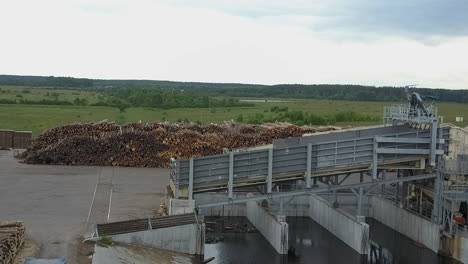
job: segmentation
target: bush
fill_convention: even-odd
[[[16,100],[2,99],[0,99],[0,104],[16,104]]]

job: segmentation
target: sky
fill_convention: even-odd
[[[468,89],[468,1],[464,0],[238,0],[43,0],[0,0],[0,74],[36,75],[115,79],[150,79],[159,80],[271,84],[286,83],[321,84],[351,84],[401,86],[414,83],[420,87]]]

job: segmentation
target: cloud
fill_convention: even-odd
[[[356,32],[338,27],[329,14],[339,12],[330,5],[312,5],[305,1],[292,2],[288,11],[281,10],[284,1],[259,1],[254,15],[239,15],[253,3],[243,0],[222,7],[216,0],[213,5],[203,0],[199,6],[186,5],[182,2],[138,0],[131,1],[117,0],[83,1],[79,0],[61,1],[55,0],[33,1],[18,0],[0,4],[0,30],[2,37],[0,44],[0,73],[69,76],[99,78],[115,78],[158,79],[190,81],[263,83],[267,84],[286,83],[347,83],[377,85],[401,85],[412,83],[430,87],[467,88],[468,70],[466,66],[468,38],[461,35],[455,37],[447,36],[435,46],[410,38],[403,34],[382,34],[376,38],[362,31]],[[319,10],[315,16],[307,15],[308,10]],[[300,11],[301,3],[307,10]],[[327,23],[327,29],[320,28]]]
[[[297,25],[304,26],[316,31],[329,34],[333,37],[338,37],[336,32],[349,32],[353,34],[344,34],[347,38],[362,39],[363,35],[374,38],[379,38],[383,35],[404,36],[417,40],[438,43],[449,37],[459,37],[468,36],[468,1],[458,0],[398,0],[386,1],[364,0],[330,0],[326,1],[314,0],[290,0],[286,1],[276,0],[257,0],[253,2],[245,0],[230,1],[222,0],[201,0],[197,1],[179,0],[172,0],[171,3],[181,5],[189,5],[211,9],[215,9],[235,15],[261,19],[266,18],[271,21],[275,20],[279,23],[296,21]]]

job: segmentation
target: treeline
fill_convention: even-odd
[[[296,98],[319,99],[360,101],[378,101],[395,102],[404,100],[404,92],[402,87],[383,87],[352,85],[322,84],[311,85],[293,84],[266,85],[225,83],[176,82],[166,81],[140,80],[110,80],[88,79],[65,77],[48,77],[28,76],[0,75],[0,85],[13,85],[47,87],[68,88],[72,87],[93,90],[102,90],[120,88],[153,88],[178,91],[189,91],[198,95],[211,96],[242,97],[256,97],[263,98],[267,97],[278,98]],[[418,92],[423,95],[438,96],[441,101],[448,102],[468,103],[468,90],[429,89],[425,88],[417,88]]]
[[[98,102],[90,104],[92,106],[102,106],[115,107],[122,111],[130,107],[146,107],[167,109],[178,108],[206,108],[229,107],[243,107],[253,106],[253,104],[239,101],[239,99],[229,98],[214,98],[204,95],[197,95],[191,92],[176,90],[171,90],[156,88],[107,88],[100,91],[102,93],[98,98]],[[27,104],[50,105],[70,105],[85,106],[89,104],[87,98],[76,98],[72,101],[59,100],[59,93],[52,92],[50,95],[54,97],[54,100],[45,99],[39,100],[15,99],[4,99],[0,98],[0,104]],[[21,92],[27,94],[31,92],[25,89]],[[23,97],[20,93],[15,96],[21,98]],[[45,96],[49,96],[48,92]],[[0,89],[0,91],[5,92]]]
[[[279,121],[284,122],[288,122],[299,126],[308,125],[333,125],[339,122],[376,122],[381,120],[380,117],[357,113],[352,111],[340,112],[330,114],[320,115],[313,113],[305,112],[298,110],[289,111],[288,107],[280,107],[274,106],[269,111],[267,110],[263,113],[258,113],[245,116],[241,114],[236,118],[237,122],[253,124],[259,124]]]
[[[21,99],[17,100],[7,99],[0,99],[0,104],[20,104],[39,105],[73,105],[73,103],[69,101],[61,100],[50,100],[46,99],[38,100],[33,100]]]
[[[203,108],[226,107],[231,107],[252,106],[253,104],[241,102],[237,99],[229,98],[216,99],[208,96],[200,96],[190,92],[175,90],[171,90],[155,88],[152,89],[148,88],[121,88],[119,89],[113,88],[104,91],[110,96],[129,103],[130,106],[139,107],[148,107],[168,109],[175,108]]]
[[[61,77],[57,77],[51,76],[47,77],[41,76],[28,76],[6,75],[0,75],[0,85],[21,86],[44,87],[49,87],[72,88],[89,88],[94,86],[94,80],[85,78]]]

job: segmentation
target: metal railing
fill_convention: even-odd
[[[386,121],[391,120],[395,120],[403,122],[420,123],[430,123],[438,121],[437,108],[435,107],[428,107],[426,111],[418,108],[412,107],[408,104],[396,104],[391,106],[384,106],[384,120]]]

